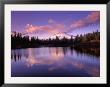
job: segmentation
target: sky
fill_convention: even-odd
[[[100,31],[100,12],[98,11],[12,11],[11,14],[11,31],[15,31],[20,33],[29,35],[30,37],[34,36],[38,37],[37,36],[42,39],[48,38],[55,34],[59,33],[63,33],[64,32],[71,35],[75,36],[77,35],[89,33],[95,31]]]

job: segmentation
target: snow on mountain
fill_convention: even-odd
[[[57,33],[53,35],[49,38],[55,39],[56,37],[56,36],[60,39],[62,39],[64,37],[70,39],[71,37],[71,35],[64,33]]]

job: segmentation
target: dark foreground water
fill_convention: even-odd
[[[12,50],[11,55],[11,76],[14,77],[93,77],[100,76],[100,59],[99,57],[94,55],[90,55],[90,54],[77,51],[68,47],[63,47],[65,48],[59,47],[43,47],[41,48],[36,48],[20,49]]]

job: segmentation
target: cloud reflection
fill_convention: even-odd
[[[26,66],[28,67],[32,67],[34,65],[39,64],[43,64],[48,65],[53,64],[58,61],[62,59],[63,57],[64,59],[64,55],[61,50],[60,48],[59,50],[55,48],[56,49],[49,49],[51,50],[50,53],[51,56],[49,57],[43,56],[45,57],[39,56],[35,56],[34,51],[33,53],[33,49],[29,48],[28,50],[29,54],[28,58],[26,60]]]

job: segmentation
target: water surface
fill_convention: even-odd
[[[100,60],[99,56],[92,55],[87,53],[80,52],[74,49],[72,49],[69,47],[44,47],[40,48],[34,48],[20,49],[16,49],[12,50],[11,55],[11,76],[14,77],[95,77],[100,76]]]

